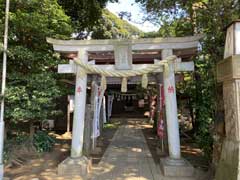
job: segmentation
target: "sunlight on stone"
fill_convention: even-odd
[[[150,137],[148,139],[154,140],[156,138]]]
[[[132,148],[132,151],[135,152],[142,152],[142,149],[140,148]]]
[[[63,152],[69,151],[67,149],[61,148],[60,151]]]
[[[32,165],[35,167],[37,167],[41,165],[42,164],[36,163]]]
[[[148,111],[147,110],[144,114],[144,116],[150,117],[148,116],[150,116],[150,112]]]
[[[149,180],[147,178],[141,177],[128,177],[123,180]]]
[[[126,173],[128,174],[122,174],[124,175],[122,176],[131,177],[131,178],[138,175],[135,173]]]
[[[102,163],[101,166],[101,168],[97,168],[95,169],[100,170],[102,171],[97,174],[102,174],[110,172],[114,169],[115,166],[111,164],[106,163]]]
[[[53,162],[49,162],[51,163],[49,163],[47,164],[51,166],[55,164]]]

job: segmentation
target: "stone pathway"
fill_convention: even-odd
[[[197,171],[195,173],[195,177],[164,177],[162,173],[158,164],[155,164],[142,131],[141,123],[141,119],[127,119],[127,124],[119,127],[113,138],[112,142],[107,149],[103,157],[98,166],[93,168],[93,171],[89,179],[94,180],[203,180],[207,180],[206,178],[202,178],[202,173]]]
[[[112,143],[110,144],[98,166],[93,170],[93,180],[159,180],[160,172],[156,166],[154,162],[141,129],[137,120],[136,119],[125,125],[124,125],[119,128],[114,136]]]

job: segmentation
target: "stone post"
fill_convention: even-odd
[[[175,80],[174,64],[173,60],[171,63],[169,60],[168,70],[164,69],[164,92],[165,96],[166,112],[168,135],[169,153],[169,157],[172,159],[180,159],[181,157],[180,143],[179,126],[178,120],[177,105],[176,93]]]
[[[89,156],[91,152],[91,144],[92,128],[92,122],[93,118],[92,120],[91,104],[87,104],[85,114],[85,118],[84,139],[83,151],[85,156],[89,157]]]
[[[176,88],[175,83],[175,61],[169,61],[168,63],[168,67],[165,67],[164,70],[163,74],[164,88],[165,102],[166,112],[167,130],[168,142],[169,156],[170,157],[161,159],[161,168],[165,176],[175,176],[184,177],[193,176],[194,168],[185,160],[181,158],[180,140],[179,127],[177,108]],[[173,53],[172,49],[166,49],[162,51],[162,59],[163,59],[173,54]]]
[[[218,82],[223,82],[223,96],[225,115],[225,125],[226,137],[223,143],[220,161],[217,167],[216,174],[216,180],[239,180],[240,178],[240,170],[239,172],[240,166],[240,55],[233,55],[218,63],[217,68],[217,76]]]
[[[177,104],[176,91],[175,82],[175,78],[174,61],[169,61],[168,68],[169,69],[164,69],[163,76],[165,101],[166,111],[167,130],[168,136],[169,157],[171,159],[180,159],[181,157],[180,142],[179,127],[178,123]],[[169,56],[174,54],[173,53],[172,49],[166,49],[162,51],[162,59],[164,59]]]
[[[75,95],[75,102],[74,111],[72,137],[71,156],[73,158],[81,157],[82,155],[83,146],[84,126],[85,113],[86,101],[87,78],[87,75],[78,65],[77,68],[76,76]],[[83,51],[80,51],[78,55],[78,56],[83,62],[87,63],[88,59],[88,57],[87,52]]]
[[[97,79],[96,75],[93,75],[91,86],[91,111],[90,109],[91,117],[92,124],[91,127],[91,134],[92,142],[91,140],[92,146],[91,151],[92,153],[95,149],[96,148],[96,144],[97,138],[94,137],[94,122],[93,124],[96,115],[95,108],[95,97],[97,92],[96,91],[96,87]]]
[[[61,175],[69,175],[73,176],[76,175],[81,176],[85,179],[90,170],[91,164],[90,160],[87,159],[87,157],[83,156],[83,146],[84,132],[85,110],[86,105],[87,81],[87,74],[78,66],[76,66],[77,70],[76,72],[75,99],[74,112],[73,123],[72,138],[71,153],[71,157],[63,161],[58,167],[58,174]],[[86,63],[88,62],[88,55],[86,51],[84,50],[80,50],[78,54],[79,59]]]
[[[99,117],[100,131],[100,136],[102,134],[103,130],[103,124],[104,126],[103,117],[103,113],[104,115],[103,110],[103,100],[102,98],[102,103],[101,104]]]

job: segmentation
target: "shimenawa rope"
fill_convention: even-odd
[[[143,88],[147,88],[148,82],[148,74],[153,72],[159,68],[160,66],[164,66],[164,68],[168,73],[168,61],[172,61],[176,59],[178,57],[174,56],[169,56],[169,57],[154,64],[147,65],[147,66],[141,69],[135,70],[106,70],[101,68],[94,65],[91,65],[83,62],[79,59],[75,59],[75,63],[85,70],[85,73],[92,74],[99,74],[102,76],[101,81],[101,88],[105,90],[107,86],[106,77],[117,77],[122,78],[122,86],[121,88],[122,92],[126,92],[127,90],[127,78],[129,77],[138,76],[142,76],[142,86]]]

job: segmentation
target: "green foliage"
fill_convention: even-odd
[[[51,151],[54,145],[55,141],[55,139],[53,137],[49,136],[47,132],[42,131],[38,131],[38,132],[34,134],[33,139],[33,144],[37,151],[37,152],[41,153],[43,152],[47,152]]]
[[[27,134],[20,132],[18,132],[15,137],[16,138],[11,139],[15,141],[17,145],[19,145],[23,144],[23,143],[28,141],[29,140],[29,136],[27,136]]]
[[[39,153],[48,152],[52,150],[56,141],[52,136],[48,135],[48,133],[44,131],[40,131],[36,132],[32,138],[25,132],[21,131],[19,128],[15,130],[17,131],[13,131],[12,134],[9,134],[8,140],[4,142],[4,154],[3,152],[4,163],[7,164],[14,160],[15,163],[16,159],[18,159],[27,154],[34,154]]]
[[[46,47],[46,37],[52,37],[65,38],[69,37],[72,31],[72,28],[70,24],[70,17],[66,16],[62,8],[58,5],[57,0],[44,0],[40,1],[36,0],[28,1],[16,0],[11,1],[10,16],[10,38],[13,39],[14,43],[23,45],[28,48],[36,50],[40,50]]]
[[[3,45],[3,43],[0,43],[0,53],[4,50]]]
[[[195,135],[197,142],[204,152],[205,157],[209,160],[211,159],[213,139],[211,133],[211,128],[214,120],[216,108],[216,101],[214,71],[214,63],[212,60],[200,53],[199,56],[194,59],[195,63],[195,73],[184,73],[184,81],[177,84],[178,96],[189,96],[189,104],[191,109],[195,112],[194,115],[196,117],[193,122],[193,127],[195,131]]]
[[[192,35],[192,26],[190,21],[186,18],[181,18],[177,19],[173,19],[175,20],[168,22],[170,21],[162,19],[162,23],[161,27],[158,32],[152,32],[144,33],[143,37],[151,38],[158,37],[179,37],[188,36]]]
[[[55,101],[57,97],[61,96],[60,90],[56,83],[56,80],[52,74],[48,72],[44,72],[44,73],[28,75],[23,75],[18,73],[14,73],[9,76],[9,81],[7,90],[6,95],[6,106],[9,108],[6,108],[6,118],[10,120],[15,123],[22,121],[26,122],[27,121],[38,121],[46,119],[54,116],[58,111],[55,110],[55,105],[56,105]]]
[[[94,26],[93,28],[92,35],[91,35],[93,39],[110,39],[125,38],[138,37],[142,35],[143,34],[139,29],[134,26],[130,24],[126,21],[119,18],[115,15],[106,9],[104,9],[103,12],[102,18],[99,20],[97,26]]]
[[[57,2],[57,0],[45,0],[41,1],[35,0],[28,1],[18,0],[12,0],[10,8],[9,37],[8,62],[7,76],[6,105],[6,112],[5,116],[7,124],[30,121],[39,121],[56,116],[59,112],[56,108],[56,99],[63,95],[60,90],[61,88],[57,82],[58,78],[56,74],[57,65],[61,62],[59,58],[55,57],[53,53],[46,42],[46,37],[52,37],[64,39],[69,38],[72,32],[71,20],[65,13],[61,6]],[[0,0],[0,14],[4,14],[5,9],[3,0]],[[3,17],[1,17],[0,22],[3,26]],[[0,27],[1,35],[1,40],[3,32]]]
[[[59,4],[63,7],[67,15],[70,16],[73,23],[75,35],[76,33],[78,39],[84,38],[84,36],[82,32],[86,31],[90,32],[94,26],[98,25],[98,21],[100,18],[102,14],[102,10],[106,5],[106,4],[109,0],[90,0],[92,1],[81,0],[75,1],[77,0],[58,0]],[[117,0],[110,0],[112,2],[117,2]]]
[[[120,126],[120,122],[111,122],[109,123],[105,123],[103,127],[105,129],[116,129]]]
[[[203,148],[205,155],[208,159],[211,159],[213,139],[212,138],[210,130],[214,121],[216,110],[216,100],[214,72],[215,65],[213,61],[207,56],[202,55],[195,61],[196,69],[196,78],[194,82],[193,82],[195,89],[191,89],[190,93],[193,94],[195,93],[194,100],[193,98],[191,104],[194,109],[195,109],[195,113],[196,117],[195,124],[196,137],[197,141],[202,148]]]

